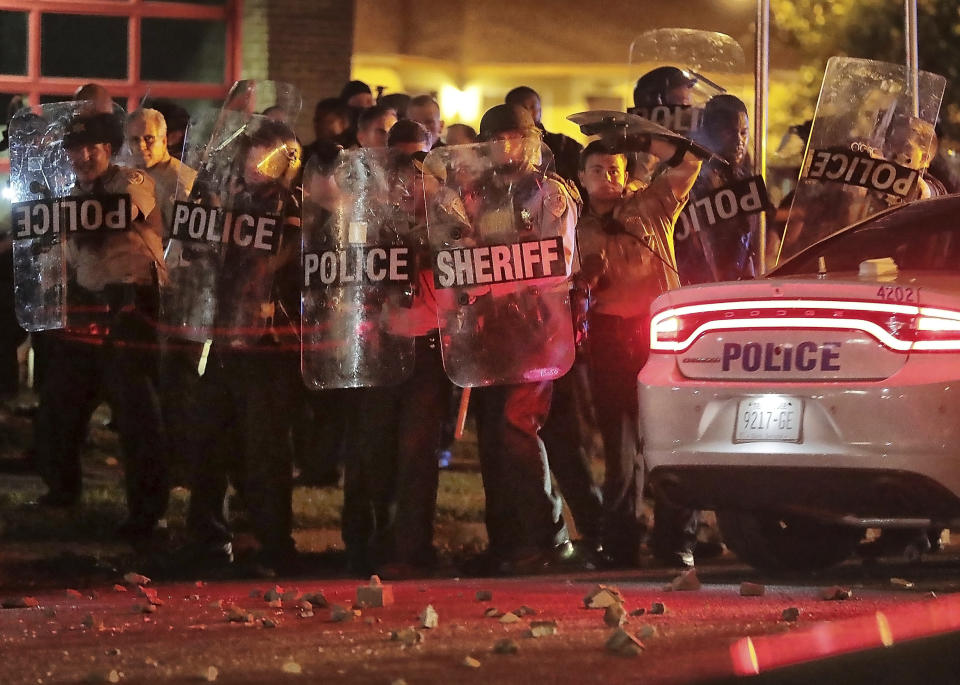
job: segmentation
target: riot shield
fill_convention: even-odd
[[[164,257],[169,277],[169,286],[163,290],[161,301],[161,321],[166,333],[188,340],[203,342],[213,337],[217,307],[217,290],[223,244],[215,240],[196,240],[189,232],[190,212],[197,211],[193,235],[206,236],[206,230],[200,230],[202,213],[196,207],[205,207],[216,220],[216,209],[230,202],[228,182],[234,172],[234,160],[240,156],[240,144],[249,120],[244,114],[225,115],[220,111],[204,111],[190,123],[184,135],[182,162],[199,171],[191,189],[178,186],[171,225],[166,230],[167,244]],[[189,220],[185,231],[181,225],[184,216]],[[207,220],[201,228],[206,229]]]
[[[574,226],[578,215],[562,184],[545,175],[550,163],[550,150],[536,138],[522,139],[434,149],[423,164],[439,187],[427,196],[427,217],[437,294],[443,364],[453,383],[465,387],[550,380],[565,374],[573,364],[574,350],[568,283]]]
[[[759,175],[735,177],[729,170],[708,167],[703,171],[677,221],[674,234],[674,243],[680,280],[683,285],[715,281],[736,280],[753,277],[753,238],[758,230],[755,221],[757,216],[768,209],[769,203],[763,178]]]
[[[429,257],[424,216],[417,217],[416,175],[421,173],[409,155],[383,147],[342,152],[333,168],[324,168],[316,157],[310,160],[304,175],[302,317],[302,373],[307,387],[318,389],[395,385],[407,379],[414,370],[414,339],[403,325],[411,310],[419,262],[423,256]]]
[[[89,103],[70,101],[21,109],[10,122],[11,184],[13,195],[13,251],[16,311],[19,322],[28,332],[68,328],[80,335],[106,335],[111,317],[123,296],[114,285],[155,285],[161,276],[156,267],[161,260],[159,219],[156,232],[145,227],[145,218],[154,211],[153,183],[140,172],[116,164],[123,140],[122,111],[117,106],[112,114],[96,112]]]
[[[646,140],[651,136],[670,143],[683,150],[687,150],[704,160],[716,159],[719,163],[723,163],[714,153],[696,141],[637,114],[606,110],[593,110],[570,115],[566,118],[579,126],[583,134],[589,136],[597,135],[610,147],[630,156],[647,149]]]
[[[733,38],[723,33],[681,28],[662,28],[641,33],[630,45],[629,58],[632,89],[640,78],[647,75],[646,84],[655,91],[660,91],[659,96],[648,97],[628,111],[655,122],[671,130],[689,136],[700,128],[704,104],[714,95],[727,92],[728,82],[744,70],[744,51]],[[680,79],[691,87],[684,103],[674,101],[663,93],[663,89],[678,85],[674,79]],[[679,70],[663,80],[666,75],[664,67],[673,67]]]
[[[274,119],[293,127],[301,110],[302,100],[298,89],[290,83],[266,80],[242,80],[234,83],[229,92],[222,107],[223,111],[237,112],[245,119],[253,115],[260,114]]]
[[[854,222],[868,217],[890,206],[917,198],[920,179],[929,163],[934,137],[934,127],[945,87],[945,78],[925,71],[919,73],[918,111],[914,113],[905,66],[861,59],[834,57],[828,61],[799,181],[781,242],[780,260],[786,259],[819,240]]]
[[[631,46],[630,63],[636,78],[649,70],[637,84],[635,96],[644,100],[643,106],[631,110],[692,138],[714,153],[721,153],[720,146],[703,127],[709,101],[719,95],[732,96],[742,102],[750,119],[753,115],[752,81],[748,86],[742,49],[730,36],[714,32],[686,29],[667,28],[648,31],[636,39]],[[730,192],[744,191],[743,201],[750,207],[755,187],[765,196],[762,179],[758,176],[747,179],[752,174],[747,153],[743,162],[735,162],[736,170],[717,167],[716,162],[705,163],[686,210],[678,223],[674,239],[678,265],[683,283],[699,282],[722,279],[734,272],[728,267],[731,262],[741,263],[751,251],[759,230],[758,217],[746,214],[742,204],[737,204],[735,216],[724,218],[711,211],[718,199],[728,198]],[[676,86],[679,82],[683,88],[666,91],[658,102],[649,88]],[[728,98],[717,98],[715,112],[731,107]],[[738,273],[753,273],[752,264],[743,263]],[[725,113],[715,117],[715,125],[728,119]],[[691,207],[694,201],[702,201],[699,212]],[[677,97],[686,97],[685,104],[678,104]],[[708,199],[703,196],[716,192],[721,194]],[[703,234],[699,230],[705,225],[709,226]]]
[[[295,255],[300,240],[284,233],[291,224],[299,228],[299,207],[291,188],[300,167],[300,148],[291,129],[279,121],[238,110],[225,109],[204,114],[187,130],[183,162],[199,172],[189,191],[178,189],[178,196],[188,196],[188,201],[175,201],[165,257],[170,282],[161,299],[161,321],[167,333],[195,342],[211,339],[237,346],[257,344],[263,336],[279,326],[296,327],[296,297],[286,303],[293,311],[282,309],[282,300],[276,297],[277,274]]]

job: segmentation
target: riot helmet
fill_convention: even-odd
[[[693,87],[697,83],[697,79],[689,73],[674,66],[661,66],[650,71],[639,78],[636,82],[633,95],[635,108],[650,108],[662,105],[690,105],[690,93]]]
[[[242,157],[244,161],[243,173],[245,182],[254,185],[275,182],[289,188],[300,170],[302,152],[300,144],[292,130],[285,124],[272,120],[264,120],[260,126],[245,139]]]

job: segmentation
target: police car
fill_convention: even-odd
[[[827,567],[851,556],[866,529],[947,527],[960,521],[960,197],[948,196],[901,205],[841,230],[795,255],[761,280],[685,287],[659,296],[651,309],[651,354],[638,379],[645,457],[654,491],[677,503],[716,511],[725,542],[745,562],[768,571],[805,570]]]

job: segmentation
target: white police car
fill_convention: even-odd
[[[799,253],[761,280],[685,287],[660,296],[651,309],[651,356],[638,377],[645,457],[654,491],[676,502],[716,511],[725,542],[740,558],[759,568],[773,571],[815,569],[841,562],[854,551],[866,528],[906,528],[947,527],[960,521],[960,196],[948,196],[903,205],[846,228]]]

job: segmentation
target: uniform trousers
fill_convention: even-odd
[[[285,556],[295,550],[292,534],[292,450],[290,430],[302,389],[298,355],[292,352],[267,349],[220,349],[214,344],[198,392],[192,451],[197,461],[192,481],[188,526],[195,541],[215,548],[229,541],[231,537],[226,500],[227,488],[231,475],[243,481],[234,485],[242,494],[251,529],[261,546],[261,553],[265,558]]]
[[[645,479],[637,387],[637,376],[648,356],[647,318],[643,317],[623,317],[592,313],[590,317],[590,363],[592,395],[604,444],[605,476],[603,487],[603,547],[610,556],[621,563],[632,565],[637,564],[640,547],[646,532],[643,516],[643,499]],[[658,500],[655,510],[655,527],[653,543],[658,556],[678,551],[684,544],[691,543],[696,531],[696,513],[688,509],[676,508]]]
[[[172,484],[189,487],[196,456],[192,451],[195,442],[190,438],[196,424],[201,378],[198,372],[198,366],[202,355],[203,343],[173,338],[162,339],[162,349],[158,388],[167,439],[168,464]]]
[[[449,383],[443,369],[437,335],[416,338],[414,371],[411,377],[399,385],[358,390],[357,397],[355,447],[346,460],[344,482],[343,537],[353,564],[360,568],[392,561],[418,566],[428,566],[434,561],[433,530],[438,486],[439,468],[435,453],[448,403]]]
[[[40,401],[34,426],[37,463],[41,476],[50,491],[51,499],[66,504],[78,502],[81,490],[80,451],[85,440],[90,415],[103,398],[107,399],[120,435],[130,532],[148,533],[165,513],[169,494],[168,472],[164,452],[164,439],[157,385],[159,356],[155,328],[148,315],[135,308],[126,308],[110,318],[108,336],[98,339],[74,337],[67,333],[48,335],[48,366],[40,392]],[[114,292],[120,296],[150,301],[153,289],[118,285]]]
[[[603,508],[600,489],[594,484],[589,454],[585,448],[583,415],[586,409],[581,387],[581,374],[588,369],[578,360],[567,374],[553,382],[553,391],[549,415],[540,434],[549,456],[549,465],[563,498],[569,507],[580,536],[593,543],[599,543]]]
[[[551,381],[475,388],[470,396],[477,423],[479,452],[486,504],[485,516],[491,556],[507,561],[550,550],[568,541],[569,536],[562,515],[562,503],[552,486],[546,450],[539,434],[549,411],[552,386]]]

